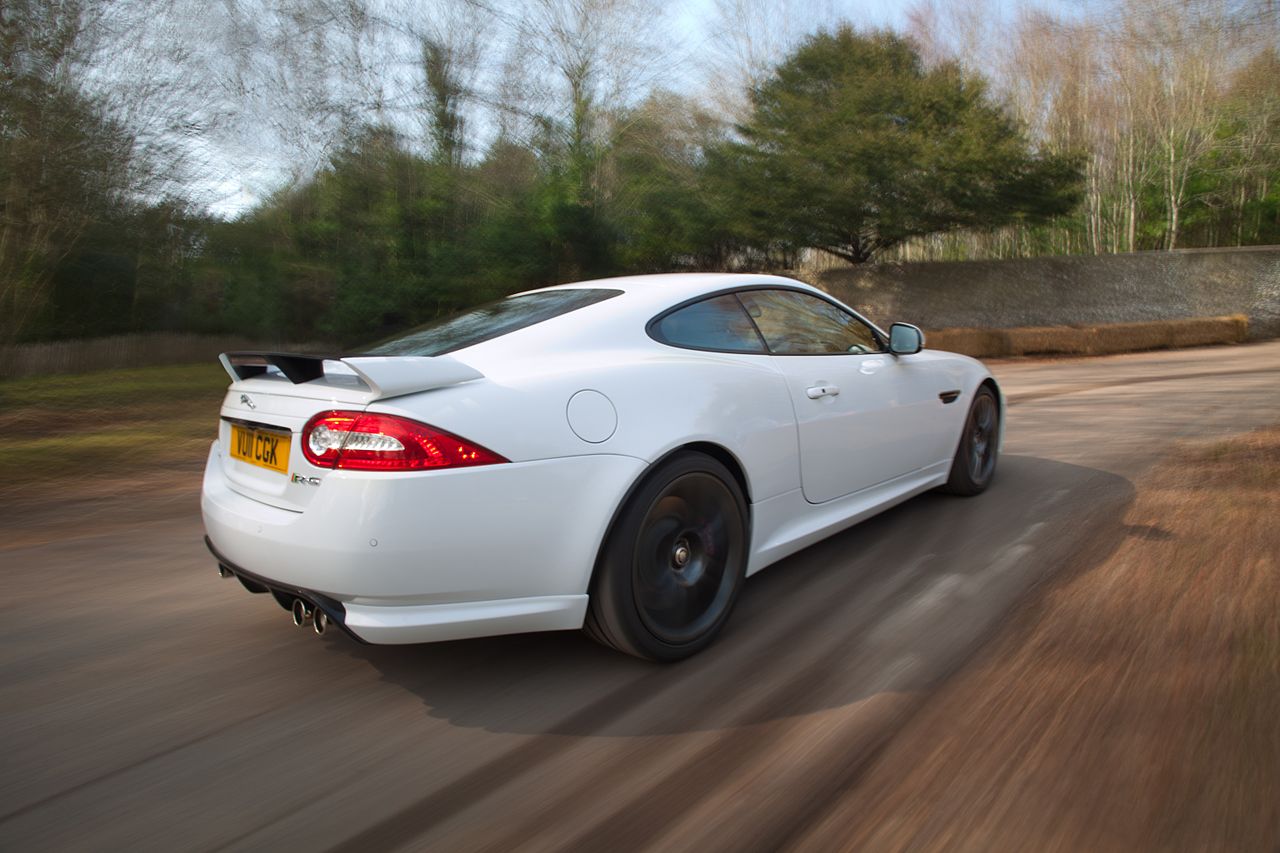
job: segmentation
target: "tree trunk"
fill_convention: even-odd
[[[831,244],[815,246],[823,251],[836,256],[852,264],[859,264],[869,262],[872,258],[875,251],[874,247],[868,245],[868,241],[862,241],[855,237],[849,243],[838,245]]]
[[[1165,248],[1170,251],[1176,248],[1179,223],[1180,201],[1175,190],[1176,186],[1176,160],[1174,134],[1171,127],[1168,136],[1168,171],[1166,188],[1168,215],[1166,244]]]

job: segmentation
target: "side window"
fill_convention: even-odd
[[[763,336],[771,352],[778,354],[870,353],[882,351],[882,345],[869,325],[837,306],[813,295],[790,290],[755,290],[740,292],[741,300]]]
[[[698,302],[679,309],[662,318],[653,328],[654,336],[662,342],[676,346],[718,351],[765,354],[765,348],[744,308],[735,295],[727,294]]]

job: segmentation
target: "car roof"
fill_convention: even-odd
[[[614,277],[563,284],[532,290],[519,294],[572,289],[609,289],[622,291],[626,297],[627,311],[640,310],[646,307],[658,310],[709,293],[754,285],[769,284],[801,288],[820,293],[817,289],[796,280],[776,275],[732,273],[671,273]]]
[[[480,364],[483,372],[509,366],[511,358],[527,359],[534,354],[546,356],[583,349],[607,349],[641,343],[655,347],[666,347],[648,336],[645,330],[648,320],[677,305],[709,295],[746,287],[768,285],[806,290],[829,298],[823,291],[796,280],[776,275],[729,273],[679,273],[627,276],[566,283],[517,293],[513,297],[536,293],[581,289],[613,290],[618,295],[508,333],[451,351],[470,363]]]

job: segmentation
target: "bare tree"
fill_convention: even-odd
[[[1243,245],[1246,223],[1246,206],[1249,200],[1266,198],[1270,190],[1270,183],[1280,167],[1280,53],[1273,49],[1264,51],[1237,72],[1229,90],[1226,111],[1231,130],[1222,164],[1228,176],[1222,205],[1232,209],[1234,221],[1234,243]]]
[[[1233,175],[1242,175],[1244,149],[1265,175],[1272,166],[1266,147],[1268,121],[1265,98],[1229,98],[1229,86],[1261,51],[1273,49],[1280,31],[1271,1],[1233,2],[1226,0],[1121,0],[1091,9],[1088,16],[1054,14],[1037,7],[1024,8],[1012,22],[1003,42],[983,36],[1003,17],[988,5],[986,25],[978,21],[981,0],[964,3],[959,10],[927,1],[916,4],[909,18],[911,34],[934,62],[958,60],[984,64],[1014,111],[1040,145],[1050,150],[1072,149],[1086,153],[1086,194],[1077,222],[1064,222],[1054,228],[1052,251],[1132,251],[1140,247],[1142,235],[1159,230],[1163,249],[1180,246],[1188,206],[1234,208],[1237,222],[1250,194]],[[1232,200],[1221,199],[1217,181],[1196,181],[1196,175],[1215,175],[1232,183]],[[970,241],[1021,239],[1016,233],[966,236]],[[1162,198],[1163,214],[1154,214],[1147,199]]]
[[[1190,176],[1213,147],[1220,116],[1222,77],[1219,73],[1230,61],[1225,25],[1219,9],[1210,8],[1212,4],[1170,4],[1155,0],[1129,0],[1127,14],[1114,39],[1133,56],[1130,87],[1138,92],[1142,120],[1150,130],[1162,167],[1162,191],[1166,208],[1165,249],[1177,248],[1183,210],[1188,200]]]
[[[831,0],[714,0],[703,23],[708,36],[695,50],[705,74],[709,106],[730,121],[745,121],[750,109],[749,93],[790,53],[808,36],[824,27],[835,27],[839,21]]]
[[[652,0],[529,0],[515,30],[514,48],[525,67],[524,103],[512,107],[540,116],[544,132],[558,139],[565,153],[567,166],[577,177],[581,202],[594,203],[604,189],[599,180],[599,156],[607,147],[619,109],[659,82],[666,70],[659,61],[661,53],[657,35],[662,32],[662,8]]]
[[[180,70],[186,58],[167,35],[176,3],[129,0],[61,0],[54,2],[15,0],[0,6],[0,251],[0,340],[8,342],[19,336],[43,304],[50,279],[58,263],[75,249],[90,223],[183,191],[196,171],[194,144],[215,117],[199,94],[201,83]],[[140,30],[151,36],[137,41]]]

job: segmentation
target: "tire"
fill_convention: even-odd
[[[744,581],[747,558],[747,504],[736,480],[724,465],[703,453],[685,452],[669,458],[647,476],[622,509],[604,545],[593,577],[585,629],[593,639],[630,655],[667,663],[688,657],[710,645],[727,620]]]
[[[985,491],[993,478],[998,454],[999,422],[999,407],[994,393],[988,385],[982,385],[976,392],[968,414],[948,479],[942,490],[956,495],[973,496]]]

